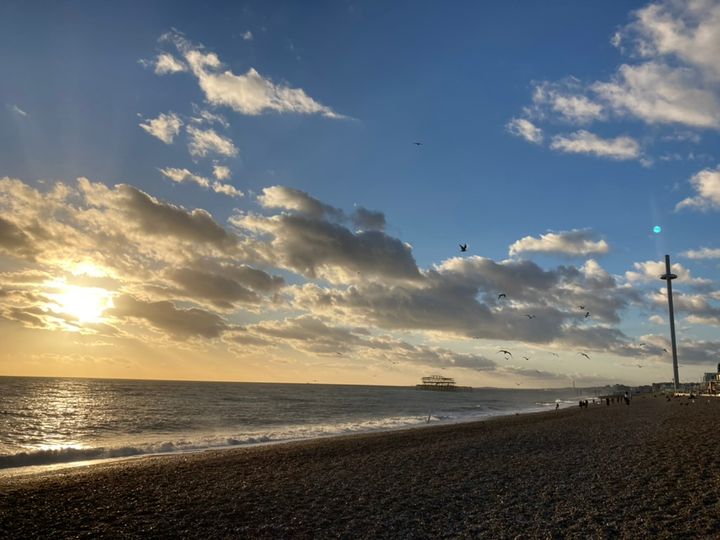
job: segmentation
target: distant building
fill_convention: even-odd
[[[708,372],[704,374],[703,378],[702,391],[709,394],[716,394],[720,393],[720,363],[718,363],[716,372]]]
[[[423,390],[448,391],[469,391],[473,389],[470,387],[457,386],[453,378],[445,377],[438,375],[431,375],[433,376],[422,377],[422,384],[416,385],[416,388]]]

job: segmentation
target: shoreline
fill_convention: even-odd
[[[329,439],[337,437],[378,433],[390,433],[401,431],[488,421],[493,418],[549,412],[553,409],[537,405],[513,410],[503,411],[496,414],[487,414],[483,416],[461,418],[449,420],[436,420],[429,423],[421,422],[393,427],[360,429],[356,431],[342,432],[335,432],[328,434],[318,434],[305,437],[289,438],[274,440],[259,440],[255,442],[244,442],[236,444],[217,445],[199,448],[144,452],[139,451],[126,455],[119,455],[86,459],[79,459],[0,467],[0,483],[5,478],[27,475],[40,475],[68,468],[76,468],[117,461],[126,461],[161,456],[178,456],[217,451],[226,451],[294,443],[298,442]],[[121,451],[125,448],[132,447],[99,447],[95,448],[79,448],[78,452],[102,448],[106,451]],[[17,454],[0,456],[0,460],[19,456],[26,457],[34,453],[19,453]],[[561,409],[571,408],[578,405],[574,404],[561,405]],[[76,450],[70,447],[64,447],[56,450]],[[258,435],[258,439],[262,439],[264,435]]]
[[[453,537],[493,538],[536,537],[598,538],[635,537],[673,538],[683,534],[695,538],[720,537],[720,456],[717,452],[720,436],[716,427],[720,402],[714,399],[672,400],[651,397],[634,398],[631,405],[599,406],[491,418],[486,421],[377,433],[348,435],[268,446],[146,458],[59,471],[50,475],[20,477],[3,481],[0,491],[0,514],[5,516],[0,534],[12,537],[83,537],[106,536],[141,537],[232,537],[277,538],[338,537],[342,538]]]

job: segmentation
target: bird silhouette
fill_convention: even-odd
[[[662,350],[666,353],[668,353],[668,350],[664,348]]]
[[[534,315],[528,314],[524,315],[530,319],[533,319],[537,317]]]
[[[498,300],[500,300],[502,298],[506,298],[506,294],[505,293],[502,293],[498,294]]]
[[[581,310],[585,310],[585,306],[584,305],[580,305],[577,307]]]
[[[590,359],[589,355],[587,355],[587,354],[583,352],[579,352],[578,354],[583,356],[587,358],[588,359]]]
[[[550,354],[556,357],[559,357],[559,354],[554,352],[550,352]]]
[[[527,361],[529,361],[529,357],[525,356],[521,357]]]
[[[413,142],[413,144],[417,146],[421,146],[423,144],[420,142]]]
[[[498,353],[502,353],[511,357],[512,357],[512,353],[509,351],[502,349],[498,351]]]
[[[588,318],[590,316],[590,312],[589,311],[585,313],[584,318]]]
[[[466,252],[468,247],[469,246],[465,243],[466,244],[459,244],[460,250],[462,252]]]

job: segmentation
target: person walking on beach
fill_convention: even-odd
[[[628,405],[630,404],[630,400],[628,392],[626,391],[624,394],[624,400],[626,405]]]

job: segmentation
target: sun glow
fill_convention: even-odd
[[[96,287],[83,287],[63,284],[59,293],[51,295],[56,303],[59,310],[63,313],[73,316],[80,322],[99,322],[102,318],[103,312],[107,309],[113,307],[112,296],[110,292],[104,289]]]

